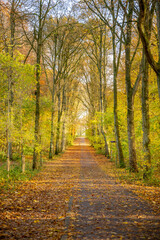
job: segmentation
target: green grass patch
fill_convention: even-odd
[[[7,158],[6,153],[4,152],[0,152],[0,161],[5,162]]]
[[[118,179],[122,182],[130,184],[144,185],[149,186],[160,186],[160,179],[158,178],[154,175],[154,171],[153,170],[152,174],[146,179],[145,180],[143,176],[144,172],[143,170],[139,170],[139,172],[137,173],[133,173],[128,170],[130,169],[126,169],[116,168],[114,169],[116,177],[118,177]]]
[[[41,169],[32,171],[31,165],[30,163],[26,163],[26,169],[24,173],[22,173],[21,166],[21,164],[14,164],[11,166],[11,170],[8,172],[6,169],[6,164],[3,164],[0,168],[0,190],[5,190],[14,189],[16,185],[22,182],[24,182],[32,179],[40,170]]]

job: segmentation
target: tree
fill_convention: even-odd
[[[139,15],[137,23],[139,33],[144,49],[146,56],[147,59],[150,65],[155,72],[157,76],[157,81],[159,97],[160,99],[160,2],[159,0],[153,1],[143,0],[139,0]],[[152,16],[156,4],[157,25],[157,29],[158,35],[157,33],[158,43],[158,61],[155,60],[151,51],[150,41],[150,37],[147,33],[146,35],[145,26],[145,24],[146,20],[145,20],[148,16],[148,2],[151,7]]]
[[[55,20],[56,23],[57,21],[55,28],[55,33],[51,34],[51,35],[47,41],[46,43],[46,47],[48,50],[50,56],[47,56],[44,50],[43,55],[43,64],[46,77],[47,85],[51,94],[52,101],[51,110],[51,123],[50,142],[49,157],[51,160],[54,153],[54,124],[53,126],[55,107],[55,90],[58,79],[59,73],[59,71],[56,71],[57,67],[57,62],[58,54],[60,49],[58,49],[58,37],[57,30],[58,32],[58,27],[57,25],[58,21]],[[47,66],[49,66],[52,70],[52,83],[50,84],[47,72]],[[52,26],[54,23],[53,24],[53,19],[50,19],[49,22],[48,27]],[[49,30],[50,32],[50,29]]]
[[[66,112],[67,100],[68,84],[71,84],[72,77],[71,76],[76,69],[78,65],[79,61],[81,57],[80,50],[80,37],[81,33],[79,33],[76,24],[78,24],[76,21],[69,16],[66,22],[66,25],[62,31],[59,36],[59,40],[61,47],[61,51],[58,53],[60,54],[58,58],[58,69],[60,73],[60,75],[58,81],[58,91],[57,95],[58,101],[58,112],[57,127],[56,142],[56,146],[55,153],[58,154],[62,149],[63,148],[64,150],[64,135],[66,122],[65,121]],[[59,138],[60,140],[60,135],[61,119],[63,116],[63,121],[62,125],[63,125],[62,131],[61,148],[60,147]],[[62,92],[60,92],[61,87],[62,88]],[[62,24],[64,24],[63,21]]]
[[[24,26],[24,23],[23,26],[24,32],[27,40],[30,45],[30,49],[26,58],[28,57],[32,49],[35,51],[36,57],[36,88],[35,95],[36,99],[35,118],[35,139],[33,157],[33,169],[37,169],[38,167],[38,157],[41,150],[40,143],[40,84],[41,68],[42,48],[45,42],[54,30],[53,28],[50,33],[49,32],[47,36],[44,35],[46,24],[46,20],[48,19],[50,11],[56,6],[51,5],[51,0],[49,0],[45,2],[41,0],[35,0],[34,3],[34,8],[30,6],[26,6],[26,9],[29,13],[28,13],[32,18],[30,22],[30,27],[32,30],[31,32],[27,32]],[[31,14],[29,9],[33,9],[32,13]],[[32,41],[31,39],[30,35],[31,37],[32,35]]]
[[[97,70],[98,75],[95,83],[97,85],[98,89],[98,101],[97,103],[98,107],[97,112],[99,112],[101,120],[100,121],[98,128],[98,130],[102,135],[104,139],[105,147],[105,154],[108,158],[109,156],[109,152],[108,145],[105,132],[104,129],[104,123],[103,119],[104,111],[104,104],[106,100],[105,98],[106,82],[107,81],[106,76],[107,55],[107,51],[109,47],[108,40],[109,39],[106,39],[107,32],[106,27],[101,21],[97,21],[96,19],[91,19],[93,20],[88,21],[88,22],[85,27],[88,33],[84,41],[83,47],[86,54],[93,63],[93,66],[95,66]],[[90,101],[90,104],[94,105],[91,99],[93,96],[91,98],[90,93],[89,85],[86,75],[91,73],[83,73],[86,81],[87,86],[86,91]],[[83,103],[86,102],[86,99],[81,100]],[[85,66],[83,69],[85,72],[87,69]],[[88,106],[89,109],[93,107],[89,106]],[[94,94],[95,96],[95,91]],[[95,102],[95,97],[94,100]],[[95,115],[95,110],[94,113]]]
[[[143,66],[142,85],[142,119],[143,139],[143,147],[144,157],[144,161],[146,164],[145,172],[144,173],[144,177],[146,178],[149,176],[147,176],[150,170],[151,166],[151,162],[150,145],[150,136],[149,138],[150,132],[149,112],[149,63],[146,56],[144,48],[143,49]],[[146,1],[145,4],[147,13],[148,13],[145,17],[144,22],[145,20],[145,27],[144,31],[146,38],[147,36],[148,41],[150,41],[151,37],[152,24],[154,13],[155,4],[151,5],[151,9],[150,6],[150,1]]]
[[[125,46],[125,80],[126,84],[127,100],[127,123],[128,133],[129,153],[129,158],[130,170],[134,172],[138,172],[137,162],[136,157],[135,140],[134,123],[134,113],[133,106],[135,93],[137,89],[136,89],[140,79],[140,74],[139,74],[135,83],[133,87],[132,88],[131,81],[131,65],[133,61],[131,57],[131,48],[132,28],[133,13],[134,7],[134,2],[133,0],[129,0],[126,5],[124,10],[125,11],[127,23],[126,24]],[[126,8],[127,10],[126,12],[125,10]]]
[[[14,61],[14,53],[16,48],[18,48],[17,45],[20,45],[20,40],[18,40],[22,37],[22,33],[21,35],[18,30],[19,26],[18,21],[21,14],[20,9],[21,11],[21,7],[22,1],[12,0],[9,2],[1,2],[0,4],[1,16],[1,29],[3,33],[2,37],[4,42],[4,46],[2,48],[5,52],[10,54],[11,58],[11,61]],[[15,81],[12,70],[12,66],[8,71],[8,100],[7,104],[8,112],[7,141],[8,148],[7,153],[7,169],[9,172],[10,168],[10,161],[12,158],[12,142],[13,138],[12,134],[13,126],[13,109],[14,93],[13,95],[14,81]],[[8,24],[9,21],[9,26]]]
[[[99,2],[97,4],[97,2],[93,0],[89,1],[84,0],[84,1],[90,10],[95,14],[103,21],[105,25],[107,25],[111,32],[112,39],[113,59],[113,76],[114,96],[114,127],[116,142],[118,152],[119,164],[122,168],[125,165],[124,160],[122,148],[120,138],[119,127],[117,109],[117,77],[121,52],[122,36],[121,32],[123,27],[119,29],[120,35],[118,36],[118,31],[116,31],[117,21],[117,20],[119,13],[120,8],[115,6],[112,0],[110,6],[107,1]],[[118,41],[120,40],[119,49],[117,48],[116,50],[116,37],[118,37]],[[112,22],[107,18],[108,14],[108,10],[112,17]],[[102,8],[106,10],[102,11]],[[117,55],[116,52],[119,51]]]
[[[79,37],[80,33],[78,31],[78,27],[76,26],[77,22],[71,16],[65,17],[61,16],[61,17],[50,18],[48,24],[48,30],[50,33],[50,27],[55,29],[54,33],[50,35],[44,47],[44,64],[46,76],[47,84],[50,90],[52,98],[51,124],[51,132],[50,145],[49,156],[51,159],[54,151],[54,135],[56,136],[55,153],[58,154],[64,146],[64,139],[65,125],[66,103],[66,99],[68,82],[70,81],[70,77],[73,72],[77,66],[80,57],[79,52]],[[58,110],[57,123],[56,133],[53,132],[54,125],[53,124],[53,120],[55,113],[55,101],[57,95]],[[52,68],[52,81],[50,82],[47,75],[47,69]],[[63,118],[63,126],[61,148],[60,145],[61,120],[61,119]],[[55,87],[57,87],[56,93],[55,91]]]
[[[14,147],[13,150],[14,150],[16,146],[20,146],[20,148],[22,160],[24,159],[22,155],[23,155],[23,150],[24,142],[25,136],[24,138],[25,127],[23,123],[23,114],[24,110],[23,105],[28,95],[29,90],[33,90],[34,86],[34,69],[31,65],[27,64],[24,65],[22,62],[23,56],[19,53],[14,54],[14,58],[11,57],[10,54],[4,52],[0,54],[0,74],[1,78],[0,82],[3,87],[3,91],[1,96],[0,97],[1,107],[4,108],[5,113],[4,111],[3,115],[1,112],[1,125],[2,123],[1,134],[3,134],[7,129],[7,132],[10,130],[12,134],[12,142]],[[14,111],[12,111],[12,115],[10,117],[10,121],[12,121],[12,126],[10,126],[11,122],[8,122],[8,114],[10,114],[10,112],[8,112],[8,105],[7,107],[5,106],[8,101],[8,72],[12,71],[12,80],[14,83],[14,95],[15,93],[14,100],[12,106],[14,109]],[[7,170],[9,171],[10,162],[7,162]],[[7,141],[8,143],[8,138]],[[8,150],[7,153],[8,155]]]
[[[114,82],[113,80],[114,90],[114,128],[116,140],[116,144],[117,146],[119,163],[120,167],[124,167],[125,165],[123,153],[120,139],[119,126],[117,110],[117,77],[119,66],[121,53],[122,45],[122,30],[124,22],[124,17],[123,20],[121,31],[119,38],[120,42],[119,48],[119,52],[116,57],[116,25],[119,11],[119,7],[117,12],[116,9],[115,9],[113,1],[111,1],[111,5],[112,21],[111,34],[112,32],[112,40],[113,58],[113,74]]]
[[[135,143],[134,130],[134,113],[133,109],[134,97],[137,90],[137,87],[140,81],[141,73],[141,67],[138,76],[132,88],[131,77],[131,66],[135,56],[139,44],[139,40],[132,57],[131,59],[131,43],[132,25],[134,5],[134,1],[129,1],[125,2],[119,1],[113,4],[113,0],[110,6],[107,1],[102,1],[104,2],[99,1],[97,2],[93,0],[87,1],[84,0],[89,9],[96,15],[109,27],[112,34],[113,58],[114,83],[114,114],[115,129],[116,139],[119,156],[120,165],[124,166],[124,162],[120,141],[120,136],[118,136],[119,131],[118,128],[117,105],[117,78],[120,56],[121,52],[122,40],[125,47],[125,61],[126,81],[127,103],[127,113],[128,127],[127,125],[128,131],[128,139],[129,157],[130,167],[131,171],[138,171],[136,159]],[[117,68],[116,70],[115,47],[115,37],[118,38],[119,44],[118,43],[119,49],[119,53],[117,57]],[[109,16],[109,11],[112,16],[112,24]],[[114,30],[118,27],[120,34],[119,36],[118,31]],[[120,20],[120,15],[121,17],[122,20]]]

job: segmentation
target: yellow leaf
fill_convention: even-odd
[[[34,224],[35,223],[41,222],[38,220],[34,220]]]

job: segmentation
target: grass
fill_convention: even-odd
[[[35,170],[33,171],[31,167],[31,163],[30,162],[26,162],[26,169],[24,173],[22,173],[21,166],[21,164],[19,160],[18,162],[14,163],[12,163],[11,168],[12,169],[8,172],[6,169],[6,165],[5,163],[1,164],[0,171],[0,190],[5,190],[14,189],[16,185],[23,181],[27,181],[33,178],[40,170]]]
[[[152,174],[149,174],[148,178],[145,178],[144,180],[144,173],[143,169],[139,169],[139,172],[137,173],[129,172],[131,171],[127,168],[124,168],[114,167],[114,171],[116,176],[121,182],[131,184],[143,185],[150,186],[160,186],[160,178],[156,176],[156,175],[153,169],[151,173]]]
[[[151,186],[159,187],[160,185],[160,167],[159,169],[154,166],[150,171],[147,175],[147,178],[144,178],[145,168],[141,168],[143,167],[139,166],[139,172],[137,173],[130,172],[129,167],[130,166],[126,166],[126,168],[120,168],[117,160],[115,160],[115,154],[113,151],[112,156],[112,158],[107,161],[103,164],[103,168],[106,173],[108,169],[108,161],[110,162],[113,174],[119,181],[123,183],[140,185]],[[97,150],[96,149],[96,154],[100,155],[104,155],[103,151]]]
[[[0,190],[6,190],[13,189],[13,191],[15,187],[22,182],[24,182],[32,179],[41,169],[42,168],[38,168],[40,169],[32,171],[32,157],[31,155],[27,155],[25,156],[26,162],[25,171],[26,172],[22,173],[21,164],[21,160],[19,156],[20,155],[14,155],[11,164],[9,173],[6,169],[7,169],[6,164],[6,159],[0,156]],[[60,157],[63,153],[59,153],[58,155],[54,155],[52,161],[55,160]],[[48,159],[48,154],[45,156],[43,156],[43,162],[50,159]]]

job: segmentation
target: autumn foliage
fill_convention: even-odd
[[[160,162],[159,158],[160,130],[160,115],[158,90],[157,86],[158,78],[147,57],[145,50],[144,42],[135,22],[139,20],[143,31],[143,24],[149,21],[145,33],[150,44],[149,51],[157,62],[159,58],[159,43],[158,39],[159,30],[157,9],[159,5],[149,4],[150,0],[144,1],[143,19],[139,18],[142,8],[133,1],[81,1],[75,4],[67,11],[67,4],[62,1],[53,3],[49,1],[34,1],[35,5],[32,9],[29,1],[14,1],[1,1],[0,6],[0,80],[1,84],[0,93],[0,158],[3,174],[8,178],[8,173],[18,166],[24,173],[27,168],[39,169],[43,164],[43,159],[52,158],[65,150],[67,146],[72,144],[74,139],[78,135],[86,135],[97,151],[116,163],[117,167],[125,168],[129,172],[134,172],[138,178],[151,184],[159,185]],[[147,8],[150,19],[145,15]]]

